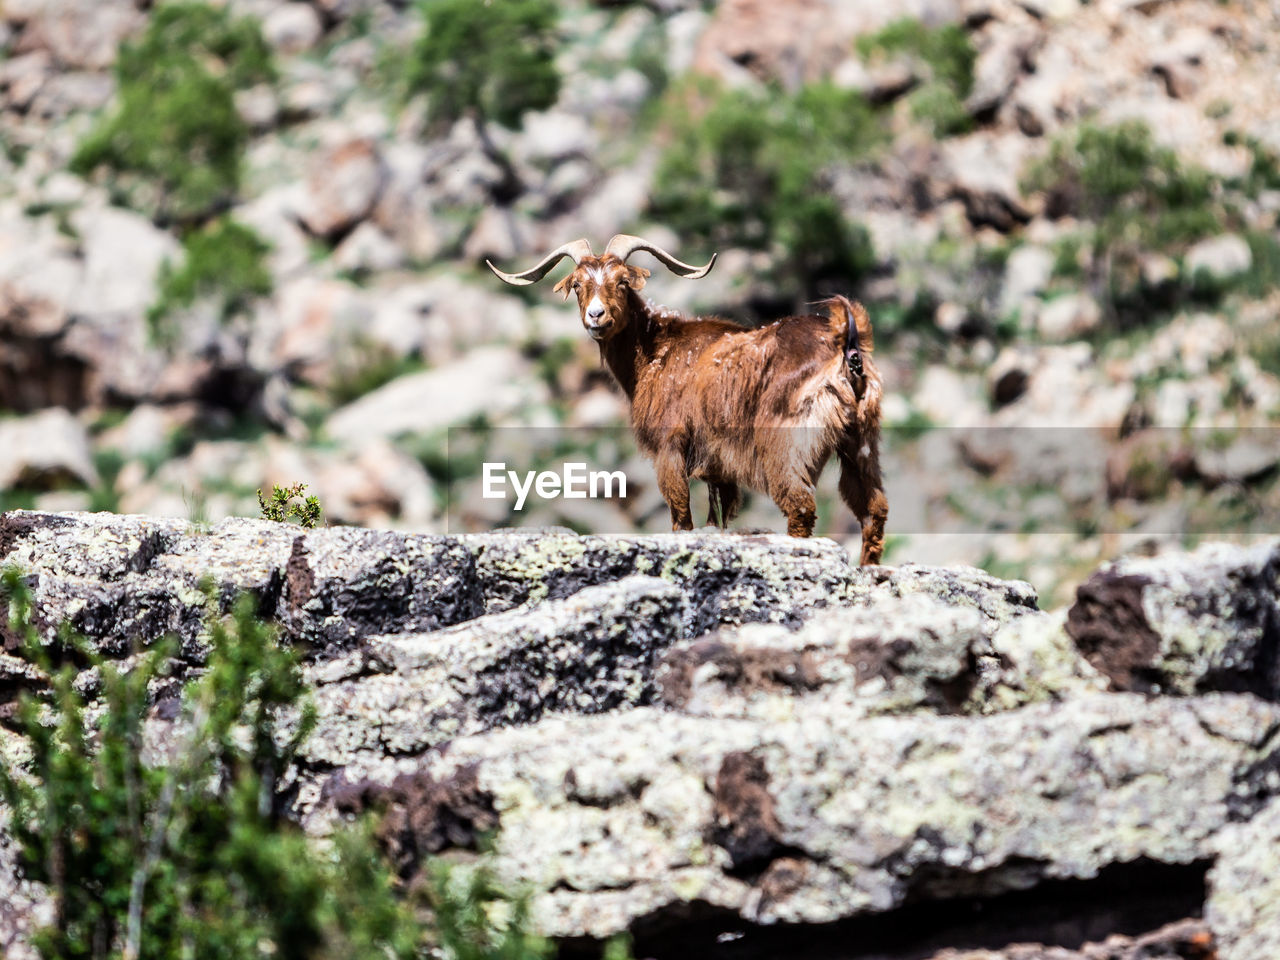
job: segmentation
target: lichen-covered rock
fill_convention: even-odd
[[[444,741],[498,726],[533,723],[549,712],[598,713],[651,701],[655,662],[660,653],[680,638],[684,599],[680,589],[653,577],[638,576],[582,590],[568,598],[481,617],[454,627],[427,633],[408,633],[367,638],[357,652],[309,668],[309,677],[317,686],[318,727],[301,749],[305,762],[335,768],[386,756],[416,754]]]
[[[20,851],[17,844],[6,829],[10,814],[4,805],[0,803],[0,953],[8,960],[35,960],[39,955],[27,940],[31,932],[53,920],[53,903],[44,888],[18,877]]]
[[[53,643],[63,622],[68,623],[106,656],[125,656],[137,645],[171,633],[179,637],[184,657],[197,657],[207,600],[203,586],[208,581],[225,604],[244,591],[258,596],[264,615],[274,610],[293,538],[288,527],[259,521],[229,519],[207,529],[177,520],[107,514],[51,514],[13,510],[0,517],[0,566],[14,566],[26,574],[34,593],[36,622],[42,636]]]
[[[10,817],[10,810],[0,801],[0,954],[7,960],[35,960],[39,955],[28,942],[30,933],[52,920],[54,903],[43,885],[20,878],[21,849],[7,828]],[[0,763],[13,768],[29,761],[30,751],[18,736],[0,726]]]
[[[975,609],[981,616],[984,628],[991,633],[1010,621],[1039,610],[1036,590],[1029,582],[1014,580],[1003,580],[977,568],[964,566],[936,567],[908,563],[893,567],[876,567],[857,570],[851,601],[856,604],[875,604],[886,596],[927,595],[952,606]]]
[[[1273,960],[1280,955],[1280,800],[1273,801],[1250,821],[1232,826],[1222,832],[1217,841],[1218,857],[1209,875],[1210,894],[1206,906],[1206,920],[1218,940],[1220,960]]]
[[[1064,629],[1066,611],[1058,610],[1050,613],[1015,617],[991,635],[988,668],[982,672],[967,706],[972,712],[991,713],[1045,700],[1061,700],[1072,693],[1106,690],[1107,681],[1079,652]]]
[[[1250,691],[1270,699],[1280,699],[1280,542],[1273,541],[1247,547],[1219,543],[1206,545],[1192,553],[1150,558],[1122,559],[1100,570],[1079,587],[1075,604],[1068,613],[1066,629],[1083,655],[1118,689],[1189,694],[1210,690]]]
[[[794,710],[798,699],[811,695],[872,713],[899,712],[919,707],[959,713],[979,679],[978,657],[991,653],[978,612],[972,609],[951,607],[922,594],[888,599],[873,606],[820,612],[797,631],[769,623],[728,628],[676,646],[663,656],[658,674],[664,704],[694,715],[782,717]]]
[[[511,728],[453,741],[447,751],[429,755],[420,769],[437,783],[471,770],[479,790],[491,796],[499,827],[495,864],[507,881],[534,887],[533,910],[540,927],[555,936],[604,936],[694,901],[735,912],[748,921],[821,923],[888,910],[916,898],[994,894],[1053,878],[1091,878],[1105,865],[1142,859],[1184,865],[1211,856],[1214,835],[1228,821],[1226,798],[1259,753],[1260,733],[1280,722],[1280,708],[1247,696],[1152,700],[1132,694],[1091,694],[983,718],[921,714],[869,717],[845,704],[808,698],[787,718],[714,720],[646,707],[597,717],[549,718],[534,727]],[[394,767],[373,774],[390,779]]]
[[[684,634],[692,638],[725,623],[770,622],[799,625],[813,610],[844,602],[852,593],[857,573],[846,550],[828,539],[803,540],[777,535],[733,535],[693,533],[640,536],[580,536],[570,533],[509,532],[465,537],[477,552],[476,569],[488,612],[501,611],[523,603],[565,597],[582,588],[636,574],[654,575],[682,587],[689,599]]]
[[[286,565],[284,587],[280,602],[280,618],[288,637],[322,648],[346,647],[359,638],[380,633],[422,632],[468,620],[482,613],[482,601],[474,575],[475,561],[471,552],[455,538],[344,528],[317,530],[296,539]]]
[[[1113,935],[1100,942],[1085,943],[1078,950],[1035,943],[1019,943],[1000,949],[955,950],[945,949],[927,960],[1214,960],[1219,957],[1228,960],[1228,955],[1215,953],[1215,938],[1205,922],[1195,919],[1187,919],[1168,924],[1142,936]]]

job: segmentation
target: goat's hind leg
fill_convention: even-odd
[[[657,455],[654,460],[654,465],[659,489],[670,510],[673,530],[677,531],[693,529],[689,492],[688,474],[683,456],[672,452],[665,452]]]
[[[850,449],[851,444],[847,444],[838,451],[841,470],[839,489],[841,497],[860,522],[862,530],[861,565],[875,565],[880,563],[884,546],[884,531],[888,513],[888,502],[883,487],[878,458],[878,443],[874,439],[856,449]]]
[[[816,520],[816,503],[813,486],[801,483],[791,485],[776,487],[770,490],[772,498],[787,519],[787,534],[797,537],[811,537]]]

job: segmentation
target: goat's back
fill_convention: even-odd
[[[746,329],[722,320],[702,319],[673,323],[660,330],[653,358],[640,373],[631,411],[638,441],[650,453],[671,445],[683,449],[694,476],[727,480],[765,489],[768,477],[780,471],[815,476],[854,417],[858,400],[844,362],[845,322],[833,308],[831,317],[807,316],[788,317],[757,329]]]

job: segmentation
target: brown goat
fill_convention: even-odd
[[[567,243],[521,274],[507,274],[488,264],[503,281],[521,286],[542,279],[563,256],[573,259],[576,268],[554,287],[565,295],[576,294],[585,330],[599,343],[602,359],[629,399],[633,429],[640,448],[654,463],[659,488],[669,507],[675,530],[690,530],[689,478],[707,482],[711,501],[708,522],[724,525],[739,510],[742,486],[767,492],[786,517],[789,535],[811,536],[816,514],[814,488],[824,466],[834,453],[841,465],[839,494],[862,524],[862,564],[880,562],[888,506],[881,480],[878,449],[882,382],[873,360],[870,320],[862,305],[838,296],[826,301],[829,316],[791,316],[753,330],[719,318],[691,318],[651,305],[640,293],[650,272],[626,262],[634,252],[649,252],[675,274],[694,279],[707,275],[716,258],[701,268],[686,264],[641,238],[618,234],[597,258],[585,239]]]

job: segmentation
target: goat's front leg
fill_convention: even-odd
[[[810,485],[798,484],[776,487],[770,491],[772,497],[787,519],[787,534],[797,537],[810,537],[816,521],[816,502],[813,489]]]
[[[662,451],[655,458],[654,463],[659,489],[670,509],[673,531],[693,530],[690,503],[688,476],[684,459],[680,453],[675,451]]]

